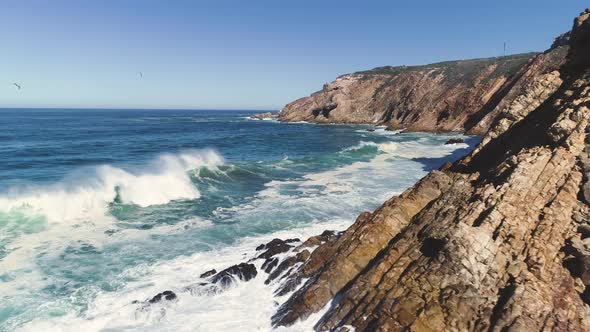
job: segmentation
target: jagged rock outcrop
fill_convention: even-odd
[[[147,302],[154,304],[152,303],[157,303],[162,301],[164,300],[168,301],[172,301],[176,299],[177,297],[175,293],[169,290],[166,290],[165,292],[159,293]]]
[[[551,47],[552,49],[555,48],[562,46],[566,46],[569,45],[569,40],[571,33],[570,31],[567,32],[562,34],[555,38],[553,43]]]
[[[443,144],[447,145],[463,143],[465,142],[465,140],[461,138],[452,138],[448,140]]]
[[[252,264],[244,263],[239,264],[235,265],[221,271],[210,277],[211,283],[218,284],[222,287],[226,287],[232,284],[236,280],[248,281],[256,277],[257,273],[256,267]]]
[[[469,131],[475,134],[485,133],[498,112],[508,106],[512,100],[527,90],[538,77],[558,69],[563,63],[568,46],[557,43],[555,47],[542,54],[524,54],[495,58],[445,62],[421,66],[384,67],[342,76],[324,86],[322,90],[311,95],[297,100],[286,105],[278,116],[280,121],[303,121],[325,123],[373,123],[384,124],[394,129],[406,128],[411,131]]]
[[[588,180],[588,138],[590,115],[590,8],[577,18],[570,36],[567,61],[556,73],[553,69],[521,82],[520,92],[495,105],[496,116],[489,123],[490,130],[478,148],[462,160],[431,173],[400,196],[391,199],[375,212],[361,214],[353,225],[333,241],[320,245],[297,271],[291,272],[289,279],[308,280],[277,311],[273,318],[273,325],[289,325],[331,304],[316,326],[316,330],[400,331],[590,331],[590,209],[584,195]]]
[[[200,278],[207,278],[216,274],[218,272],[214,269],[210,270],[209,270],[201,274],[200,273]]]

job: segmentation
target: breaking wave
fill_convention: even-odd
[[[151,161],[146,166],[135,169],[124,169],[109,165],[104,165],[77,170],[57,183],[46,186],[30,186],[11,188],[5,193],[0,194],[0,211],[7,212],[24,209],[43,215],[51,222],[58,222],[79,221],[91,217],[98,217],[106,215],[109,204],[114,203],[133,204],[143,207],[167,203],[174,200],[187,199],[196,199],[200,197],[200,193],[191,181],[190,172],[203,167],[214,167],[223,164],[223,158],[213,150],[193,150],[175,154],[163,154]]]

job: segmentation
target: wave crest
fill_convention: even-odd
[[[39,187],[31,186],[11,188],[6,193],[0,194],[0,211],[6,211],[26,207],[35,212],[42,214],[52,221],[76,220],[105,215],[109,204],[113,202],[138,205],[144,207],[152,205],[164,204],[174,200],[185,199],[196,199],[200,197],[200,193],[191,181],[189,171],[198,169],[202,167],[214,167],[223,164],[224,160],[218,153],[212,150],[191,150],[176,154],[163,154],[151,161],[144,167],[129,170],[108,165],[80,169],[69,175],[56,184]]]

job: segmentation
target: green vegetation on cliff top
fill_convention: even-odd
[[[467,72],[478,72],[491,65],[497,64],[499,73],[513,74],[517,71],[532,58],[540,53],[532,52],[506,56],[487,58],[447,61],[424,65],[404,66],[388,66],[378,67],[370,70],[355,72],[354,75],[397,75],[405,72],[438,69],[448,72],[461,71],[464,75]]]

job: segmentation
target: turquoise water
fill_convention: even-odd
[[[180,297],[185,305],[142,314],[131,304],[132,300],[145,298],[161,287],[172,288],[179,292],[186,285],[197,280],[198,273],[206,268],[238,263],[250,246],[272,236],[308,235],[326,228],[346,228],[361,211],[375,209],[387,198],[402,191],[432,169],[469,151],[479,139],[467,138],[467,144],[443,145],[454,134],[396,133],[378,129],[374,132],[366,132],[367,126],[325,125],[249,120],[250,111],[106,110],[0,110],[0,235],[0,330],[85,330],[180,330],[183,325],[165,325],[173,317],[203,321],[201,330],[230,329],[252,320],[245,301],[249,298],[245,287],[241,296],[225,298]],[[235,326],[220,318],[212,313],[235,317]],[[265,329],[267,325],[263,314],[258,320],[264,321],[252,329]],[[259,304],[258,312],[271,312],[264,304]]]

